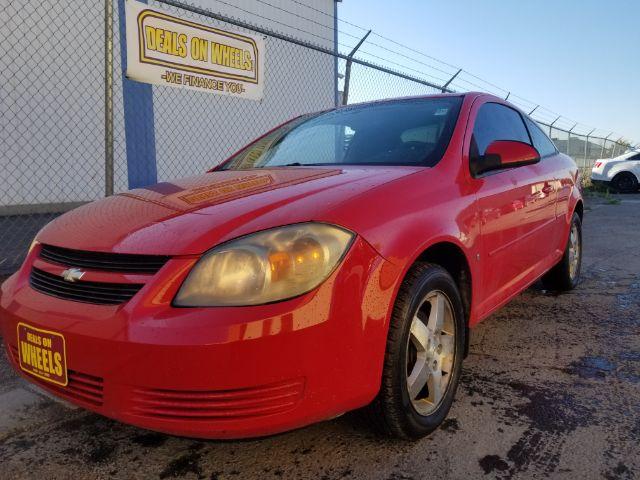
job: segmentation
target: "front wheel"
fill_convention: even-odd
[[[368,407],[369,419],[385,434],[401,438],[419,438],[433,431],[445,418],[452,404],[459,379],[464,351],[466,327],[461,296],[453,279],[446,270],[436,265],[423,263],[412,267],[401,287],[395,304],[390,324],[380,392],[372,404]]]
[[[581,220],[578,214],[574,212],[564,254],[560,262],[551,269],[548,273],[543,276],[542,281],[545,287],[551,290],[560,291],[565,291],[572,290],[578,284],[581,270],[582,250],[582,227]]]

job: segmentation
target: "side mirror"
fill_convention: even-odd
[[[540,154],[534,147],[526,143],[515,141],[498,140],[493,142],[487,147],[484,155],[479,157],[477,160],[471,163],[472,171],[472,175],[479,175],[489,171],[515,167],[532,164],[536,163],[540,161]]]

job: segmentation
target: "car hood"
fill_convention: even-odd
[[[331,220],[336,221],[336,207],[350,198],[360,195],[383,184],[411,174],[422,169],[413,167],[349,167],[339,168],[289,167],[282,168],[236,171],[214,171],[201,175],[127,191],[80,207],[59,217],[45,227],[37,237],[41,243],[82,250],[169,255],[199,254],[224,241],[253,232],[277,226],[306,221],[323,221],[327,212],[332,211]]]

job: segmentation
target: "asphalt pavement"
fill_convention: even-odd
[[[472,331],[470,355],[465,361],[461,385],[449,417],[439,430],[419,442],[405,442],[378,437],[353,413],[316,425],[264,439],[241,441],[205,441],[174,437],[130,427],[50,399],[28,385],[10,370],[5,355],[0,353],[0,479],[28,478],[67,479],[359,479],[496,478],[625,479],[640,478],[640,194],[608,197],[589,197],[585,214],[583,280],[575,291],[558,296],[535,285]]]

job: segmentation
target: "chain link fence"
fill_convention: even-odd
[[[79,10],[75,2],[41,1],[4,1],[0,16],[0,42],[2,49],[0,61],[0,159],[2,176],[0,183],[0,273],[13,271],[17,268],[29,243],[41,226],[62,211],[84,202],[100,198],[103,194],[104,149],[103,44],[100,32],[104,30],[102,5],[89,2]],[[70,29],[77,24],[84,25],[71,33]]]
[[[612,158],[622,154],[629,148],[629,144],[618,141],[614,141],[607,138],[574,133],[569,130],[566,130],[538,121],[538,123],[545,131],[555,143],[559,151],[572,157],[584,174],[591,170],[592,165],[596,159],[607,158]]]
[[[294,116],[331,107],[344,101],[351,103],[402,96],[431,94],[455,88],[381,66],[335,50],[335,38],[326,34],[333,26],[333,10],[298,28],[274,20],[257,23],[230,16],[236,6],[222,2],[230,12],[213,11],[209,0],[186,4],[173,0],[149,0],[148,4],[194,22],[224,29],[263,35],[265,42],[265,97],[259,102],[184,89],[135,83],[124,77],[123,38],[124,0],[76,3],[47,0],[6,1],[0,16],[0,44],[4,45],[0,61],[0,156],[2,175],[0,186],[0,275],[17,270],[33,237],[43,225],[62,212],[114,192],[120,192],[145,179],[161,182],[206,171],[265,131]],[[622,154],[627,146],[605,138],[581,135],[541,122],[561,151],[574,157],[582,168],[590,166],[594,159]],[[130,159],[146,155],[143,170]],[[319,4],[310,1],[316,12]],[[348,99],[341,96],[347,89]]]

